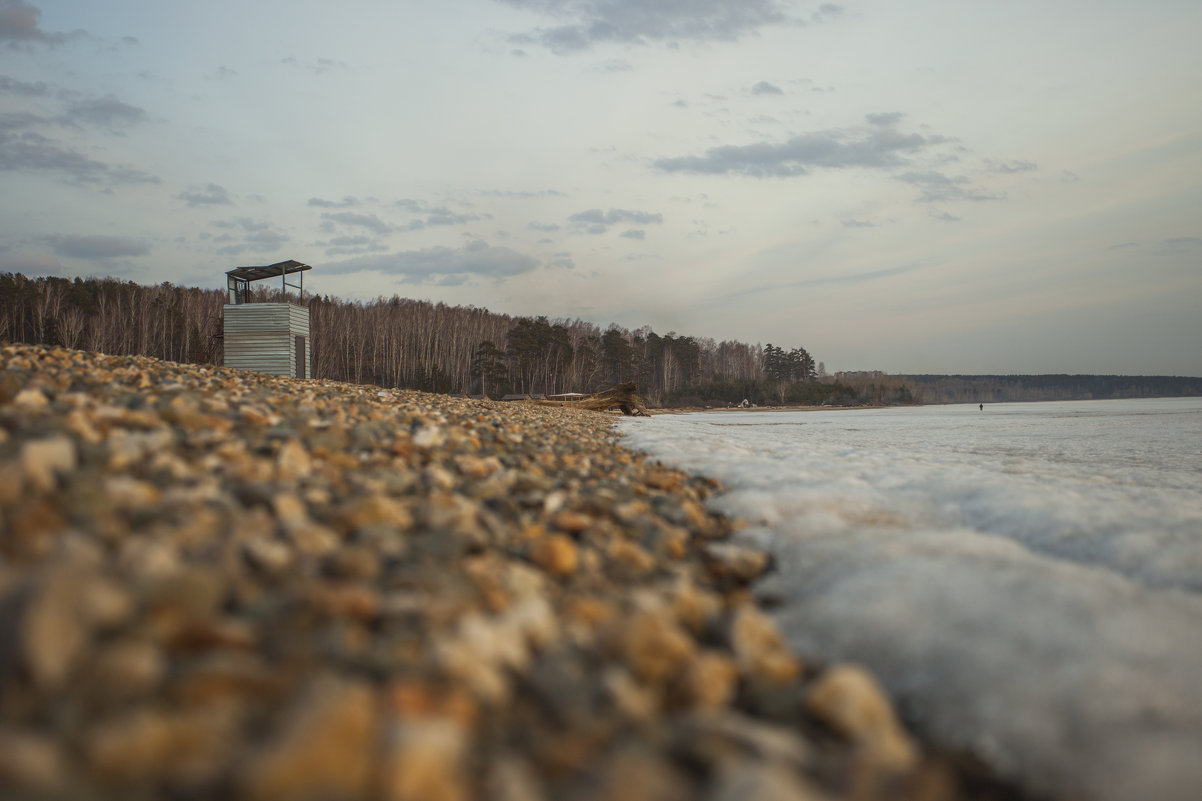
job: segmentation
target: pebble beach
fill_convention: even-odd
[[[718,484],[665,467],[621,447],[612,414],[475,400],[44,347],[0,346],[0,796],[18,799],[327,799],[568,801],[1018,798],[956,757],[935,752],[910,736],[873,676],[853,664],[814,664],[790,649],[750,588],[772,569],[772,557],[731,539],[740,524],[706,508]]]

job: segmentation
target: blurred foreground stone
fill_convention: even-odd
[[[0,347],[0,796],[32,799],[513,799],[948,799],[972,796],[954,768],[916,747],[870,676],[852,668],[811,666],[790,651],[770,618],[753,605],[746,586],[771,566],[767,556],[728,541],[733,523],[705,510],[717,485],[650,463],[620,447],[607,414],[477,401],[49,348]]]

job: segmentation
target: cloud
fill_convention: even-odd
[[[191,208],[218,205],[233,205],[233,202],[229,196],[228,191],[223,187],[214,183],[210,183],[203,187],[192,187],[188,190],[177,194],[176,198],[184,201]]]
[[[878,223],[866,220],[849,219],[841,221],[843,226],[849,228],[869,228],[878,227]]]
[[[147,116],[143,109],[123,102],[111,96],[103,98],[78,101],[68,105],[63,121],[71,125],[91,125],[109,128],[132,125],[144,122]]]
[[[71,34],[45,32],[41,28],[39,22],[41,10],[21,0],[0,0],[0,42],[8,42],[10,46],[24,44],[42,44],[55,45],[63,43],[76,36],[82,35],[81,30]]]
[[[472,277],[483,277],[500,279],[532,271],[540,265],[537,259],[506,247],[492,246],[482,240],[476,240],[461,248],[438,247],[373,256],[364,256],[322,266],[324,271],[333,273],[374,272],[394,276],[403,281],[417,283],[440,283],[446,285],[462,283]]]
[[[285,243],[290,241],[290,237],[271,223],[246,217],[240,217],[229,220],[219,220],[211,223],[213,227],[231,232],[216,236],[204,233],[199,238],[221,245],[215,252],[224,255],[239,255],[250,252],[259,253],[270,253],[276,251]]]
[[[639,240],[644,240],[646,235],[645,229],[628,229],[620,234],[621,237]]]
[[[1037,171],[1039,166],[1034,162],[1018,160],[1008,161],[998,161],[986,158],[985,163],[986,167],[992,172],[1006,174],[1010,174]]]
[[[649,224],[662,224],[663,220],[662,214],[642,211],[621,209],[610,209],[606,212],[599,209],[591,209],[571,215],[568,220],[574,227],[591,234],[601,234],[607,232],[612,225],[627,223],[644,225]]]
[[[305,69],[317,75],[321,75],[332,71],[336,69],[347,69],[350,65],[342,61],[325,58],[318,58],[314,60],[307,60],[303,62],[292,56],[282,58],[280,63]]]
[[[733,41],[755,33],[763,28],[794,22],[786,12],[787,4],[774,0],[640,0],[500,0],[508,5],[543,15],[559,23],[552,27],[538,28],[510,38],[517,45],[538,44],[560,54],[587,50],[599,44],[612,43],[643,45],[654,43],[672,44],[683,41]]]
[[[332,238],[325,242],[318,242],[317,245],[326,248],[326,255],[332,257],[336,256],[355,255],[369,253],[383,252],[388,250],[388,246],[376,239],[366,236],[341,236]]]
[[[495,190],[484,190],[479,193],[481,196],[508,199],[529,199],[545,197],[566,197],[566,194],[560,191],[551,189],[536,191],[517,191]]]
[[[787,289],[834,284],[856,284],[909,273],[922,267],[919,263],[910,263],[877,270],[837,275],[830,275],[804,279],[791,282],[754,287],[734,293],[734,296],[743,296]]]
[[[937,171],[923,171],[921,172],[909,172],[896,176],[898,180],[918,186],[922,188],[922,195],[918,198],[919,202],[976,201],[994,201],[1007,199],[1005,193],[993,193],[972,186],[970,180],[964,176],[948,176]]]
[[[777,86],[766,81],[760,81],[751,87],[750,92],[753,95],[783,95],[784,91]]]
[[[80,184],[108,184],[113,185],[151,183],[160,183],[160,178],[130,165],[111,165],[87,156],[52,138],[28,129],[45,121],[41,117],[27,114],[0,115],[0,171],[55,172],[63,174],[69,182]]]
[[[53,252],[60,256],[81,259],[106,259],[142,256],[150,252],[150,244],[133,239],[100,235],[67,235],[50,237],[48,242]]]
[[[866,121],[871,125],[884,126],[896,125],[905,115],[901,112],[885,112],[883,113],[870,113],[865,116]]]
[[[50,93],[51,87],[44,82],[30,83],[20,81],[0,74],[0,92],[29,97],[44,97]]]
[[[799,135],[783,143],[761,142],[745,145],[728,145],[711,148],[702,156],[689,156],[657,159],[654,163],[655,167],[664,171],[718,175],[723,174],[739,174],[754,177],[791,177],[804,175],[814,168],[847,168],[854,167],[889,168],[908,165],[907,156],[918,154],[949,141],[943,137],[903,133],[889,127],[876,126],[852,131],[825,131]]]
[[[348,226],[364,228],[378,235],[385,235],[394,231],[394,227],[373,214],[364,214],[352,212],[340,212],[336,213],[326,212],[321,215],[323,220]]]
[[[544,223],[533,221],[527,224],[528,229],[544,232],[554,232],[560,230],[561,226],[554,223]]]
[[[345,196],[341,201],[332,201],[314,197],[309,199],[307,205],[315,207],[326,208],[340,208],[353,207],[359,205],[359,201],[354,196]]]
[[[944,211],[940,211],[933,208],[928,209],[929,216],[937,220],[945,222],[959,222],[962,218],[956,216]]]

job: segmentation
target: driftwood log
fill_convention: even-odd
[[[578,400],[564,401],[538,400],[529,401],[534,404],[586,409],[596,411],[606,411],[618,408],[625,416],[650,416],[643,400],[639,394],[637,384],[633,382],[620,383],[609,389]]]

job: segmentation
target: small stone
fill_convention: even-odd
[[[18,636],[24,663],[35,685],[46,690],[56,689],[63,684],[86,650],[90,636],[90,630],[83,606],[81,576],[71,571],[57,571],[35,581],[19,624]]]
[[[593,519],[587,515],[579,512],[567,511],[562,511],[555,515],[552,521],[553,525],[560,530],[570,534],[578,534],[592,524]]]
[[[393,725],[387,735],[382,767],[381,796],[386,801],[463,801],[468,797],[467,782],[463,764],[468,744],[467,737],[460,723],[452,718],[431,717],[422,719],[403,719]]]
[[[670,615],[658,610],[642,610],[624,622],[622,638],[626,662],[634,674],[644,681],[655,683],[663,682],[675,674],[694,654],[695,644],[692,638],[676,624]]]
[[[828,670],[815,682],[805,701],[807,711],[839,733],[861,746],[870,757],[883,767],[901,771],[911,769],[918,759],[914,744],[899,724],[891,704],[872,675],[858,665],[838,665]]]
[[[717,709],[727,705],[734,696],[737,684],[738,674],[732,659],[724,654],[716,651],[707,651],[698,654],[689,662],[680,678],[679,683],[675,683],[672,688],[676,696],[687,706],[700,709]]]
[[[308,476],[312,470],[312,463],[309,453],[303,444],[295,439],[288,439],[277,453],[276,462],[279,477],[284,480],[293,480]]]
[[[248,798],[269,801],[282,798],[306,799],[362,797],[369,793],[373,772],[377,722],[376,697],[366,685],[330,682],[317,685],[298,701],[279,732],[248,764],[242,778],[243,789]]]
[[[558,577],[565,577],[575,572],[579,564],[579,553],[577,547],[571,539],[562,535],[553,535],[537,541],[531,549],[530,555],[533,562],[548,572]]]
[[[85,759],[93,774],[104,782],[117,785],[151,781],[160,777],[169,777],[193,782],[209,780],[219,771],[228,751],[237,743],[233,736],[233,720],[226,710],[214,709],[190,713],[174,713],[155,708],[145,708],[102,721],[87,732],[84,738]]]
[[[38,491],[47,492],[54,488],[57,477],[74,470],[77,464],[77,454],[74,442],[66,436],[56,436],[50,438],[26,442],[22,447],[20,455],[20,464],[29,485]]]
[[[704,797],[705,801],[747,801],[751,799],[758,801],[825,801],[829,797],[801,779],[795,772],[778,765],[767,765],[749,760],[745,760],[729,765],[721,770]]]
[[[773,621],[753,606],[744,605],[734,613],[730,631],[730,642],[741,672],[754,678],[776,684],[783,684],[793,681],[800,675],[802,663],[791,651],[776,625]]]
[[[291,565],[293,561],[293,555],[291,549],[283,543],[271,538],[260,536],[247,540],[242,547],[244,557],[251,566],[267,575],[278,576],[285,572]]]
[[[104,485],[105,494],[115,509],[123,511],[134,511],[152,505],[160,499],[161,493],[154,485],[127,475],[117,475],[106,479]]]
[[[621,538],[615,538],[607,550],[607,555],[613,564],[622,573],[633,575],[641,575],[654,569],[656,565],[655,558],[648,552],[637,544]]]
[[[161,652],[152,643],[136,640],[123,640],[108,645],[99,652],[89,676],[106,694],[118,699],[123,699],[145,694],[157,686],[165,675],[166,664]]]
[[[19,391],[12,401],[13,405],[28,409],[42,409],[49,405],[49,399],[41,389],[33,387],[29,387]]]
[[[704,550],[711,561],[711,565],[720,569],[720,574],[729,575],[742,584],[749,583],[763,574],[770,563],[770,555],[755,549],[729,542],[716,542],[705,545]]]
[[[0,726],[0,785],[18,787],[38,792],[58,794],[68,774],[65,757],[60,746],[49,738],[38,734]]]

